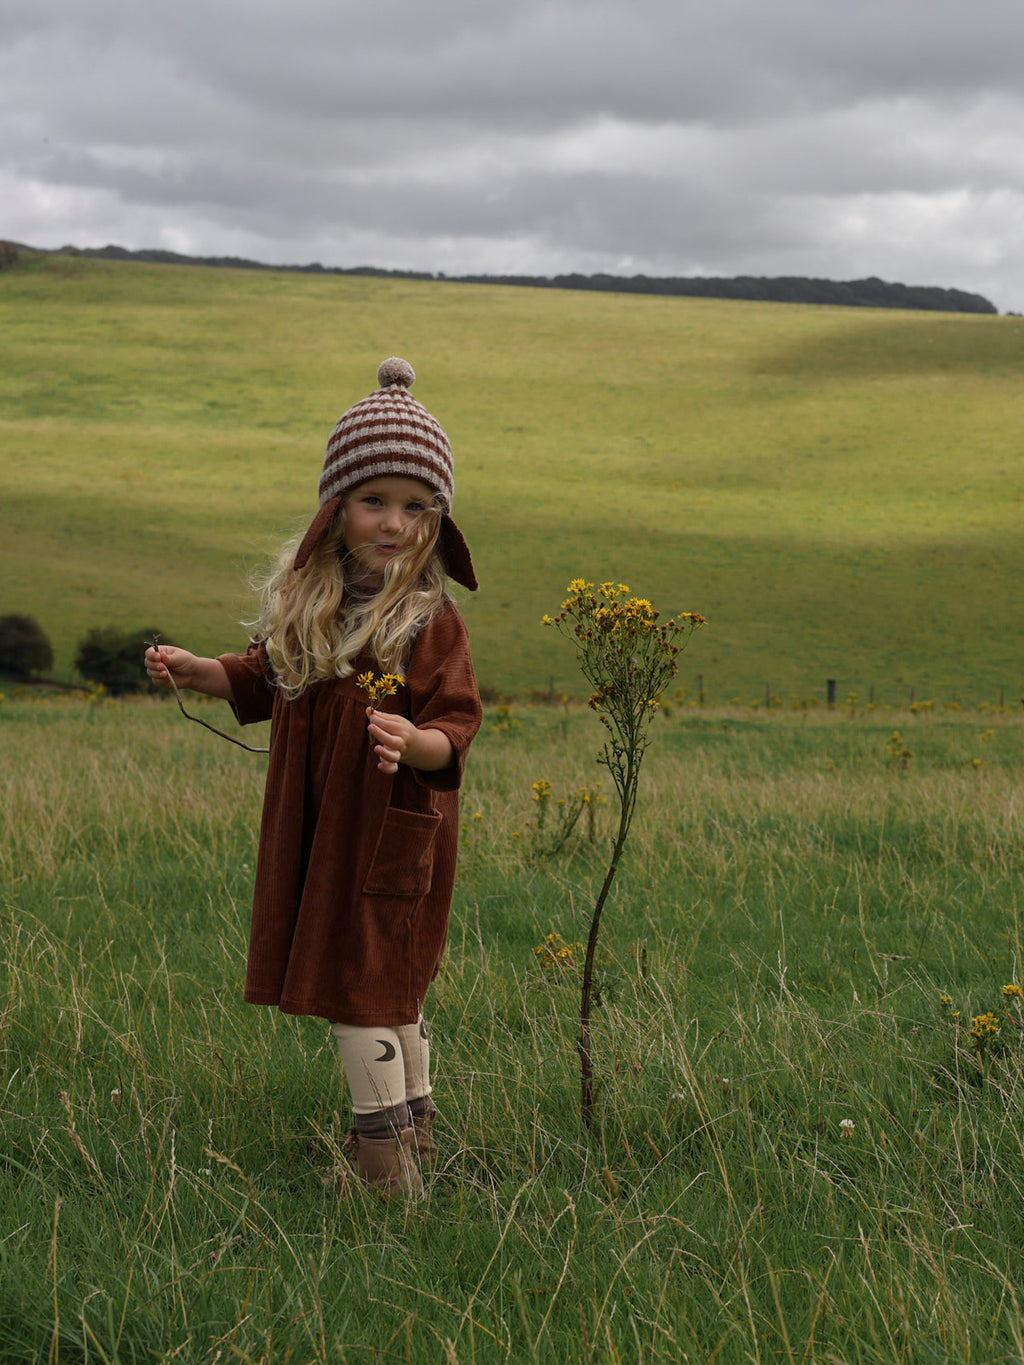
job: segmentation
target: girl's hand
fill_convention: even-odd
[[[145,665],[150,681],[156,686],[168,690],[172,688],[171,676],[179,688],[190,688],[194,679],[198,662],[196,656],[181,648],[165,645],[147,647],[145,658]]]
[[[368,729],[378,760],[378,770],[389,775],[397,772],[399,763],[424,771],[438,771],[448,766],[453,761],[454,753],[451,743],[443,732],[435,729],[419,729],[404,716],[376,711],[367,707]]]
[[[170,691],[175,683],[179,689],[187,689],[224,699],[231,700],[231,690],[224,667],[218,660],[197,656],[179,647],[161,644],[147,648],[145,655],[145,665],[150,681],[156,686]]]

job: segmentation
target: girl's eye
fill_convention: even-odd
[[[416,501],[408,503],[406,510],[412,513],[418,513],[425,510],[425,504]]]

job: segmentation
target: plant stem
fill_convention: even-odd
[[[590,1020],[593,989],[593,968],[602,911],[617,869],[630,827],[637,794],[638,765],[633,754],[628,754],[626,773],[620,789],[620,820],[609,866],[595,904],[589,932],[582,980],[579,1047],[581,1066],[581,1111],[584,1124],[588,1131],[593,1127],[593,1075]]]

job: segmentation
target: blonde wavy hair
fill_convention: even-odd
[[[438,548],[441,507],[426,508],[416,519],[407,536],[408,543],[387,563],[380,588],[368,598],[346,592],[344,504],[337,518],[301,570],[294,570],[295,554],[302,537],[296,535],[283,546],[276,565],[254,582],[261,608],[255,620],[245,623],[256,640],[263,641],[279,690],[291,701],[317,682],[352,675],[359,655],[370,653],[382,671],[402,675],[417,634],[448,597],[446,574]]]

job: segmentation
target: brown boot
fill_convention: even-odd
[[[438,1166],[439,1152],[433,1133],[436,1110],[432,1109],[421,1117],[412,1112],[412,1122],[415,1141],[415,1149],[422,1169],[431,1170]]]
[[[412,1127],[402,1131],[397,1138],[368,1138],[352,1130],[345,1148],[352,1154],[356,1171],[363,1182],[387,1200],[397,1195],[418,1196],[423,1192],[422,1178],[416,1160],[416,1139]]]

